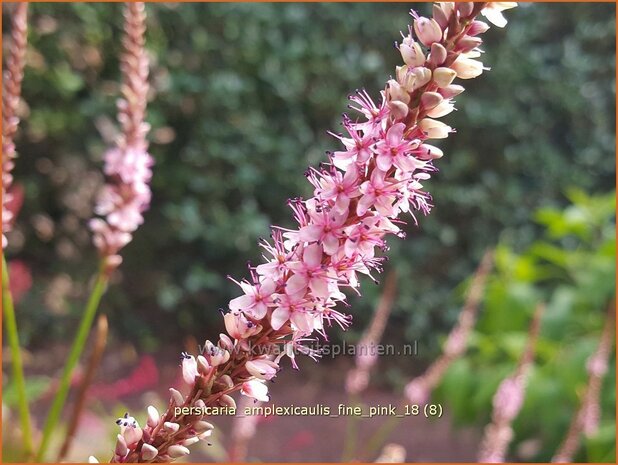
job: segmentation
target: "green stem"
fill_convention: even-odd
[[[27,459],[31,459],[32,447],[32,433],[28,403],[26,392],[26,387],[20,348],[19,343],[19,338],[12,297],[10,292],[8,270],[4,255],[3,253],[2,258],[2,304],[5,328],[8,339],[11,352],[13,375],[18,397],[18,405],[23,439],[24,453]]]
[[[63,371],[59,386],[46,420],[43,431],[43,436],[36,457],[36,462],[42,462],[50,442],[52,433],[55,429],[57,425],[69,391],[71,378],[72,374],[84,348],[86,340],[91,328],[100,301],[102,296],[105,291],[108,278],[106,274],[101,269],[97,277],[95,285],[91,293],[80,323],[78,330]]]

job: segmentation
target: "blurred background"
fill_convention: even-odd
[[[387,270],[396,272],[397,292],[383,342],[401,344],[417,341],[419,352],[414,358],[382,357],[364,400],[367,404],[400,402],[403,385],[439,355],[446,335],[457,319],[472,274],[486,249],[496,247],[496,259],[468,352],[451,366],[434,397],[446,407],[444,419],[406,419],[390,438],[405,447],[408,460],[474,460],[482,431],[491,414],[491,398],[500,380],[513,371],[525,343],[530,318],[538,301],[548,303],[523,412],[516,421],[511,460],[548,461],[566,432],[586,382],[586,360],[597,346],[607,307],[615,292],[615,4],[523,4],[507,13],[509,26],[486,33],[483,62],[493,70],[468,83],[447,123],[458,130],[441,146],[446,156],[436,164],[440,170],[427,185],[436,206],[430,216],[407,228],[407,240],[392,240]],[[360,86],[376,97],[401,58],[392,45],[410,21],[407,4],[187,4],[148,4],[147,48],[151,55],[150,150],[155,159],[152,203],[100,307],[111,325],[106,351],[69,459],[81,460],[93,453],[107,454],[113,441],[113,419],[128,408],[139,420],[149,402],[163,405],[168,386],[176,380],[179,352],[216,336],[224,328],[218,310],[239,292],[225,276],[246,277],[246,260],[259,261],[258,238],[269,234],[269,224],[292,225],[286,198],[311,194],[303,170],[325,159],[324,151],[338,146],[325,131],[337,129],[349,93]],[[19,214],[7,251],[35,418],[40,427],[98,264],[87,225],[102,177],[102,153],[115,136],[123,5],[98,3],[60,4],[33,3],[30,7],[30,29],[15,175]],[[283,418],[263,420],[249,451],[250,460],[338,461],[342,450],[332,436],[345,436],[346,420]],[[320,361],[302,360],[299,374],[289,369],[272,388],[273,398],[280,404],[345,403],[345,372],[354,365],[352,356]],[[615,361],[603,387],[601,428],[580,450],[579,461],[615,461]],[[366,283],[363,298],[349,297],[355,324],[344,334],[333,333],[334,341],[357,342],[370,320],[384,287]],[[230,420],[223,419],[211,447],[197,450],[192,460],[224,460]],[[14,403],[10,378],[3,377],[4,428]],[[11,5],[3,4],[4,47],[9,44]],[[369,438],[383,420],[362,420],[360,435]],[[430,4],[417,4],[418,11],[429,15]],[[6,350],[2,370],[10,369]]]

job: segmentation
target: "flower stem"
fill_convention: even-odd
[[[32,452],[32,434],[29,409],[28,405],[22,361],[19,343],[19,339],[12,297],[10,292],[8,270],[4,255],[3,253],[2,260],[2,304],[5,328],[10,346],[14,380],[16,387],[18,399],[18,404],[23,440],[24,455],[29,458]]]
[[[43,435],[40,446],[37,453],[36,462],[42,462],[50,442],[52,433],[58,422],[67,397],[70,386],[71,376],[84,348],[86,340],[93,322],[100,301],[102,296],[105,291],[108,278],[102,266],[97,277],[94,288],[91,293],[84,312],[74,341],[62,374],[59,386],[46,420],[43,431]]]

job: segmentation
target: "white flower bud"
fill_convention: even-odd
[[[178,431],[180,427],[181,426],[177,423],[173,422],[164,422],[164,429],[169,432],[174,433]]]
[[[414,30],[418,38],[424,45],[429,46],[434,42],[438,42],[442,40],[443,33],[442,29],[438,23],[434,19],[430,19],[423,17],[418,17],[414,22]]]
[[[153,428],[159,423],[160,417],[158,410],[153,406],[148,406],[147,409],[148,418],[147,421],[147,425]]]
[[[422,87],[431,81],[432,76],[432,72],[430,69],[423,67],[417,67],[412,71],[416,78],[413,86],[414,90],[418,89]]]
[[[190,452],[188,448],[181,445],[173,445],[168,448],[167,453],[171,458],[179,458],[190,454]]]
[[[443,100],[441,103],[426,113],[428,117],[435,118],[440,118],[450,113],[455,109],[453,103],[449,100]]]
[[[431,44],[431,52],[428,61],[435,66],[439,66],[439,65],[443,64],[447,57],[447,50],[442,45],[438,43]]]
[[[456,71],[450,68],[444,67],[438,67],[433,72],[433,79],[436,84],[440,87],[445,87],[451,84],[457,75]]]
[[[127,455],[128,451],[128,449],[127,444],[124,438],[121,434],[117,434],[117,440],[114,454],[122,458],[123,458]]]
[[[459,85],[452,84],[450,85],[440,89],[439,90],[440,93],[445,99],[452,98],[460,94],[465,90],[463,86]]]
[[[430,110],[438,106],[443,100],[443,96],[436,92],[424,92],[422,95],[420,100],[421,104],[425,110]]]
[[[419,44],[414,41],[409,35],[403,41],[399,48],[401,54],[405,64],[412,68],[416,67],[421,66],[425,63],[426,58]]]
[[[429,139],[440,139],[448,137],[448,134],[453,131],[451,127],[439,121],[428,118],[424,118],[419,122],[419,126],[422,131],[426,133]]]
[[[482,62],[467,57],[461,54],[453,63],[451,66],[452,69],[456,71],[458,77],[462,79],[471,79],[479,76],[484,70],[489,68],[484,68]]]
[[[144,443],[141,448],[141,456],[142,460],[146,461],[150,461],[155,458],[158,454],[158,450],[153,446],[149,444]]]
[[[170,400],[174,406],[182,406],[184,403],[184,399],[181,393],[177,390],[173,388],[169,388],[170,396]]]

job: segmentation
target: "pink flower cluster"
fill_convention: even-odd
[[[269,401],[267,382],[277,375],[282,357],[287,355],[296,368],[295,355],[301,353],[315,358],[320,355],[305,344],[318,334],[326,338],[326,328],[334,324],[347,328],[351,318],[336,308],[340,304],[347,305],[344,288],[359,293],[359,276],[380,272],[387,235],[404,236],[400,213],[430,213],[431,198],[422,185],[434,171],[433,161],[442,156],[442,151],[428,141],[447,137],[453,129],[437,119],[453,111],[453,98],[465,89],[452,83],[456,77],[467,79],[478,75],[485,69],[475,58],[479,55],[480,35],[489,27],[475,18],[487,4],[467,2],[455,4],[448,2],[435,4],[432,20],[414,14],[414,23],[398,48],[405,64],[396,69],[396,78],[389,80],[377,103],[364,91],[358,91],[349,98],[356,117],[343,116],[343,134],[333,134],[343,145],[341,150],[328,154],[329,162],[307,170],[306,176],[313,187],[313,198],[289,200],[297,225],[293,228],[272,227],[271,241],[261,241],[264,263],[249,267],[249,280],[235,281],[244,293],[229,303],[229,309],[223,310],[226,331],[215,345],[207,340],[198,357],[182,354],[182,376],[190,391],[186,397],[172,389],[167,410],[162,414],[150,415],[146,427],[133,432],[139,426],[123,426],[112,462],[162,462],[189,454],[188,446],[211,432],[199,408],[215,406],[232,407],[236,405],[230,394],[237,392],[259,401]],[[176,414],[176,407],[199,407],[197,412]]]
[[[148,147],[146,135],[150,127],[144,121],[149,87],[148,83],[149,61],[144,47],[145,13],[144,4],[140,2],[128,3],[125,12],[125,53],[122,59],[121,66],[124,81],[122,88],[123,97],[118,104],[118,119],[122,127],[122,133],[116,146],[108,150],[104,155],[104,173],[107,178],[107,184],[100,190],[95,207],[95,213],[104,217],[91,219],[90,227],[94,234],[93,241],[105,261],[106,272],[112,272],[123,260],[117,252],[132,240],[132,234],[143,222],[143,212],[148,209],[151,198],[150,184],[154,160],[147,151]]]
[[[147,209],[150,203],[151,195],[149,184],[152,174],[153,159],[146,151],[138,147],[127,147],[123,149],[115,147],[108,150],[104,156],[104,172],[108,179],[108,183],[103,187],[98,196],[95,208],[95,213],[106,218],[95,218],[90,221],[90,226],[94,233],[94,243],[104,257],[108,257],[108,264],[117,266],[121,259],[117,254],[119,250],[131,241],[133,232],[143,223],[142,213]]]
[[[12,20],[11,29],[11,43],[8,55],[6,70],[3,75],[2,112],[2,249],[6,248],[7,244],[6,234],[11,228],[14,221],[14,213],[10,207],[13,197],[10,188],[13,182],[12,171],[14,167],[14,161],[17,155],[14,142],[14,137],[17,131],[19,120],[17,110],[21,96],[21,89],[27,44],[27,3],[17,4]]]

